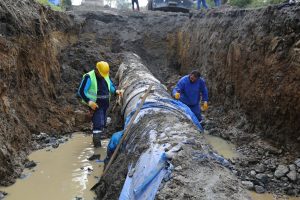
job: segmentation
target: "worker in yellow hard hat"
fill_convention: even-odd
[[[80,85],[78,90],[78,94],[84,104],[88,105],[93,112],[92,123],[93,121],[93,142],[95,147],[101,146],[101,135],[103,134],[103,130],[106,125],[107,115],[106,117],[106,112],[109,106],[110,100],[110,95],[112,94],[119,93],[110,78],[109,75],[110,68],[108,63],[103,61],[99,61],[101,62],[97,62],[95,68],[89,72],[83,75],[83,78]]]

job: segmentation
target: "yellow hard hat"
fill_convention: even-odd
[[[103,61],[99,61],[101,62],[97,62],[96,67],[98,71],[101,75],[102,76],[105,78],[109,75],[110,68],[108,63]]]

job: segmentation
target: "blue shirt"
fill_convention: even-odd
[[[172,92],[173,97],[177,91],[178,92],[180,93],[180,101],[189,106],[194,106],[198,104],[199,104],[200,98],[200,94],[202,97],[202,101],[208,101],[208,92],[204,79],[200,78],[193,83],[190,81],[189,76],[188,74],[180,79],[175,87]]]

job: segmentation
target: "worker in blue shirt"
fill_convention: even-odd
[[[202,97],[201,101],[203,102],[202,109],[205,112],[208,108],[208,92],[204,79],[200,77],[200,72],[196,71],[192,71],[190,74],[183,77],[179,80],[176,86],[173,90],[172,92],[172,96],[176,99],[187,105],[196,116],[200,122],[202,121],[200,105],[199,103],[200,101],[200,97]]]

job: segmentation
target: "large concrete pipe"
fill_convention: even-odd
[[[211,153],[200,130],[199,124],[195,121],[189,109],[177,101],[171,99],[169,92],[165,88],[151,73],[142,63],[141,59],[136,54],[128,53],[124,55],[124,61],[121,65],[118,72],[119,83],[119,87],[125,89],[122,111],[127,122],[139,103],[141,97],[150,84],[154,84],[152,93],[150,93],[142,109],[139,113],[126,139],[121,152],[103,179],[104,180],[96,190],[99,199],[196,199],[249,199],[246,193],[242,188],[240,183],[228,168],[224,167],[224,163]]]

